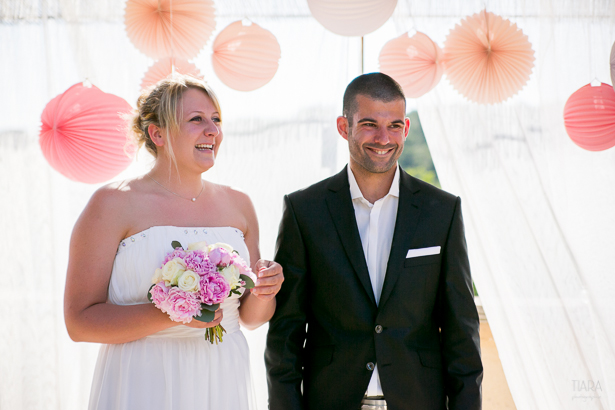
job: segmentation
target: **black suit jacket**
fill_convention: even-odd
[[[392,245],[380,302],[376,304],[356,222],[346,168],[337,175],[284,197],[284,210],[279,232],[275,259],[284,269],[285,281],[277,297],[277,309],[270,323],[265,357],[268,377],[270,410],[312,409],[325,410],[358,409],[372,375],[368,363],[377,363],[382,387],[389,409],[480,409],[482,372],[479,343],[479,321],[474,299],[459,199],[401,171],[399,204]],[[407,250],[441,246],[441,254],[406,259]]]

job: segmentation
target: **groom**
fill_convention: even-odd
[[[270,323],[266,352],[270,410],[314,409],[325,410],[385,409],[392,410],[480,409],[482,372],[479,344],[479,320],[473,298],[472,285],[459,198],[412,177],[397,165],[410,125],[405,115],[405,97],[399,84],[385,74],[373,73],[358,77],[349,84],[344,95],[343,116],[337,118],[338,132],[349,142],[350,164],[338,174],[303,190],[285,196],[275,259],[284,269],[285,281],[277,297],[277,309]]]

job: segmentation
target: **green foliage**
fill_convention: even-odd
[[[153,302],[153,299],[151,294],[151,290],[155,285],[156,287],[156,284],[152,284],[154,285],[151,285],[147,293],[148,300],[151,302]]]
[[[219,308],[220,304],[206,305],[208,304],[201,303],[201,309],[202,311],[205,310],[212,312],[214,312]]]
[[[252,279],[249,276],[242,274],[241,273],[240,278],[241,280],[245,281],[244,289],[250,289],[254,288],[255,284]]]
[[[409,133],[405,142],[404,151],[399,159],[399,163],[405,171],[415,177],[433,185],[439,188],[441,187],[438,178],[426,140],[423,131],[417,111],[412,111],[407,115],[411,122]]]
[[[214,312],[207,310],[202,310],[201,312],[201,316],[195,316],[194,319],[199,321],[208,323],[213,321],[215,317],[215,312]]]

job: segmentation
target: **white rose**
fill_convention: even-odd
[[[240,271],[235,265],[231,265],[221,270],[220,274],[221,273],[229,284],[232,289],[237,289],[240,285],[241,280],[240,277]]]
[[[176,257],[165,264],[162,269],[162,278],[165,282],[165,286],[173,285],[177,285],[177,279],[184,273],[186,269],[186,265],[184,261],[180,258]]]
[[[155,270],[155,274],[152,279],[152,283],[154,284],[158,283],[163,279],[162,276],[162,269],[158,268]]]
[[[180,276],[177,282],[178,287],[182,290],[186,292],[196,292],[200,290],[200,278],[198,274],[191,270],[187,270]]]
[[[218,248],[222,248],[226,250],[230,253],[234,252],[233,251],[233,249],[229,244],[223,243],[216,243],[214,244],[209,246],[208,250],[209,250],[210,253],[213,249]]]
[[[207,252],[208,250],[208,243],[205,241],[200,241],[202,242],[198,242],[190,244],[189,243],[187,250],[199,250]]]

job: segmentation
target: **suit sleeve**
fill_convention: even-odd
[[[303,360],[302,353],[306,335],[306,278],[308,270],[306,252],[301,232],[289,197],[285,195],[283,215],[277,239],[275,260],[283,267],[285,279],[281,289],[276,297],[276,311],[270,321],[265,356],[269,395],[269,409],[274,410],[298,410],[303,408],[301,385],[303,377]]]
[[[472,283],[461,211],[461,199],[457,198],[443,258],[440,292],[441,315],[440,322],[443,357],[445,364],[445,386],[449,409],[454,410],[481,410],[481,387],[483,371],[480,353],[479,320],[474,298]]]

